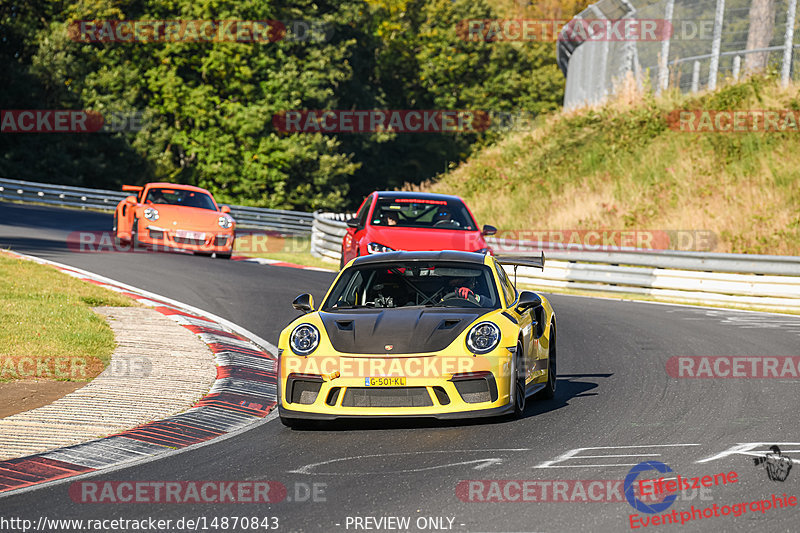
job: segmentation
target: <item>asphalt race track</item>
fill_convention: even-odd
[[[335,424],[308,431],[289,430],[275,419],[230,439],[148,463],[91,477],[91,481],[236,481],[271,480],[287,486],[288,499],[277,504],[78,504],[69,499],[69,482],[0,498],[0,517],[110,519],[206,519],[209,528],[213,517],[278,517],[281,531],[323,531],[390,530],[355,518],[410,517],[409,530],[500,531],[630,531],[629,515],[637,511],[618,493],[608,501],[581,501],[598,495],[551,490],[560,485],[539,484],[535,494],[540,500],[545,486],[551,501],[476,502],[456,488],[461,480],[584,480],[623,480],[633,465],[650,459],[665,463],[682,476],[692,477],[737,471],[738,482],[704,491],[688,490],[667,512],[771,499],[772,495],[800,496],[800,469],[796,466],[785,481],[771,481],[750,455],[721,453],[740,444],[753,443],[752,450],[761,451],[776,443],[791,458],[800,461],[800,379],[673,379],[664,368],[671,356],[800,356],[800,318],[552,295],[558,319],[559,381],[555,400],[529,404],[525,419],[448,423],[421,421]],[[301,291],[321,297],[334,275],[329,273],[228,261],[176,253],[79,253],[66,247],[69,232],[111,229],[112,215],[0,203],[0,246],[82,268],[211,311],[275,343],[280,329],[297,315],[290,302]],[[799,505],[661,526],[658,530],[746,531],[798,531]],[[304,488],[317,484],[317,501],[307,500]],[[488,496],[489,489],[475,490],[472,499]],[[515,489],[506,496],[522,498]]]

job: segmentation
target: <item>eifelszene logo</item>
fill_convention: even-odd
[[[637,497],[635,491],[635,484],[640,473],[654,470],[660,473],[674,472],[668,465],[657,461],[647,461],[638,464],[631,468],[624,481],[624,493],[628,503],[638,511],[650,514],[657,514],[669,508],[677,498],[677,494],[671,494],[666,496],[661,502],[653,503],[646,503]]]
[[[754,458],[754,462],[755,466],[763,465],[767,472],[768,478],[773,481],[779,481],[783,482],[787,479],[792,467],[793,462],[789,457],[781,453],[780,448],[776,445],[772,445],[770,449],[772,453],[767,453],[762,457],[758,457]]]

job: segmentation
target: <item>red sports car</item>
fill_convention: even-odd
[[[144,186],[123,185],[123,191],[137,192],[137,196],[130,196],[118,204],[114,216],[114,233],[120,242],[156,247],[184,249],[199,255],[210,255],[214,252],[218,258],[230,259],[233,250],[235,223],[227,206],[218,206],[210,192],[194,186],[165,183],[150,183]]]
[[[392,251],[436,251],[449,250],[485,253],[491,251],[484,240],[484,236],[496,234],[496,228],[487,224],[480,230],[472,214],[461,198],[455,196],[426,193],[375,191],[364,200],[355,217],[347,221],[348,229],[343,239],[340,269],[353,258],[364,255]]]

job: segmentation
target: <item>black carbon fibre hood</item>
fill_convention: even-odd
[[[415,307],[409,308],[369,309],[347,312],[320,312],[319,315],[334,349],[343,353],[372,354],[402,354],[435,352],[445,348],[474,321],[491,310],[480,308],[472,309],[426,308]],[[393,345],[391,350],[386,350],[386,345]]]

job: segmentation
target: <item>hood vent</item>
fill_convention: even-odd
[[[343,353],[374,354],[386,354],[386,344],[393,345],[392,355],[415,353],[427,353],[439,351],[450,345],[472,322],[492,309],[435,308],[403,307],[386,309],[366,309],[349,312],[320,312],[320,316],[333,348],[337,351]]]

